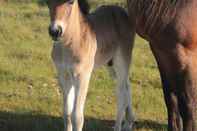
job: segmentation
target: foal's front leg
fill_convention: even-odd
[[[65,75],[63,71],[60,71],[58,74],[58,78],[61,89],[62,87],[63,97],[63,102],[64,106],[63,104],[64,125],[65,131],[72,131],[72,123],[71,118],[74,105],[74,103],[75,91],[74,93],[75,88],[72,81],[72,75],[68,73],[65,77]]]
[[[86,70],[85,72],[76,73],[74,72],[70,74],[65,78],[63,74],[59,74],[59,81],[60,85],[63,89],[63,93],[64,109],[64,115],[65,131],[82,131],[84,120],[84,116],[83,114],[85,101],[86,99],[88,88],[88,86],[91,74],[91,70],[89,71]]]
[[[75,97],[74,106],[72,114],[72,121],[73,127],[73,131],[82,131],[84,120],[84,107],[87,94],[89,82],[92,70],[92,68],[90,69],[85,69],[79,73],[74,74],[74,75],[73,79],[74,77],[75,93]]]

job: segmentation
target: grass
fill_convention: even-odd
[[[35,3],[0,3],[0,86],[0,131],[52,131],[56,130],[61,131],[63,130],[62,110],[62,100],[61,95],[58,90],[58,85],[56,79],[56,74],[50,56],[52,45],[49,37],[47,28],[49,23],[48,9]],[[167,130],[167,122],[166,109],[164,103],[158,70],[156,64],[148,46],[147,42],[138,37],[137,36],[133,56],[133,63],[130,72],[130,79],[132,86],[133,107],[137,120],[135,128],[136,131],[160,131]],[[86,120],[84,130],[89,131],[112,131],[115,117],[116,108],[114,82],[109,76],[109,75],[104,67],[95,72],[92,77],[87,99],[85,113]]]

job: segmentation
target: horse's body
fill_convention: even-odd
[[[65,131],[82,131],[84,117],[83,115],[84,105],[87,93],[89,80],[93,69],[108,63],[111,65],[117,79],[118,88],[117,89],[118,105],[117,116],[115,128],[115,131],[120,131],[123,119],[126,118],[125,129],[128,129],[132,127],[133,117],[131,106],[130,89],[128,77],[134,36],[135,32],[130,27],[127,13],[122,8],[114,6],[105,6],[101,7],[91,14],[82,13],[83,7],[78,2],[78,0],[74,0],[74,3],[63,1],[50,0],[48,5],[50,10],[51,24],[49,31],[54,40],[56,40],[52,53],[52,57],[57,69],[60,85],[63,90],[64,102],[64,109]]]
[[[95,59],[95,68],[100,66],[101,65],[105,64],[110,61],[115,54],[114,54],[118,48],[123,48],[122,52],[124,56],[126,56],[130,53],[127,52],[131,52],[132,45],[134,33],[131,29],[128,29],[129,25],[128,17],[126,13],[122,8],[115,6],[103,6],[99,8],[94,12],[88,15],[88,20],[96,35],[97,43],[97,49]],[[131,56],[130,54],[126,59],[130,60],[125,64],[129,66]],[[125,36],[121,33],[126,33],[129,34]]]
[[[137,33],[149,41],[152,51],[157,61],[160,73],[163,86],[164,95],[168,113],[168,131],[196,131],[195,123],[196,111],[196,99],[197,77],[197,11],[197,0],[132,0],[128,0],[130,17],[136,27]]]

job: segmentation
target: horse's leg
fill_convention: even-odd
[[[92,67],[91,69],[87,68],[85,69],[82,70],[84,71],[80,71],[80,73],[73,74],[75,89],[75,98],[74,107],[72,115],[73,131],[82,131],[84,120],[84,107],[87,94],[89,82],[92,70]]]
[[[188,61],[186,64],[186,68],[177,74],[176,78],[176,82],[179,87],[179,88],[177,91],[179,103],[179,108],[180,112],[183,122],[183,131],[196,131],[195,123],[196,113],[196,97],[197,75],[197,71],[196,69],[197,65],[197,61],[195,60],[197,57],[197,53],[190,51],[191,54],[187,54],[189,58],[188,57]]]
[[[130,57],[128,57],[132,54],[128,54],[128,56],[125,56],[129,58],[129,59],[125,59],[122,52],[118,52],[115,56],[113,60],[113,67],[116,75],[117,81],[117,101],[118,99],[117,105],[118,109],[117,110],[117,115],[115,127],[114,131],[121,131],[123,119],[125,118],[125,114],[126,115],[126,119],[127,129],[125,130],[129,130],[128,127],[131,130],[134,119],[132,111],[130,92],[130,89],[128,77],[129,73]]]
[[[74,104],[73,106],[74,100],[74,87],[72,83],[71,77],[69,74],[66,78],[64,72],[65,71],[60,70],[58,74],[58,76],[59,84],[62,89],[63,95],[63,105],[64,125],[65,131],[72,131],[72,126],[71,117],[73,108]]]
[[[135,118],[133,113],[132,106],[132,101],[130,101],[128,104],[127,108],[126,109],[125,114],[126,120],[124,125],[123,128],[124,129],[128,131],[131,131],[132,127],[134,123]],[[128,99],[130,100],[133,100],[131,98],[131,94],[130,87],[131,89],[129,78],[127,81],[127,85],[128,93],[127,91],[128,95]]]
[[[171,45],[177,45],[175,46],[168,46],[172,48],[166,48],[164,43],[151,43],[151,47],[154,55],[156,58],[159,68],[161,76],[166,105],[168,110],[168,130],[171,131],[180,131],[182,130],[181,123],[181,119],[182,117],[183,126],[183,130],[186,131],[195,131],[194,116],[195,118],[195,106],[194,102],[195,90],[194,90],[196,85],[195,82],[197,80],[195,76],[197,75],[197,74],[194,69],[195,62],[194,57],[190,56],[193,54],[188,52],[183,45],[176,43],[171,43]]]
[[[52,58],[55,65],[57,71],[58,77],[59,86],[60,86],[63,93],[63,108],[64,126],[64,130],[67,131],[72,131],[72,124],[71,117],[74,104],[74,86],[72,80],[72,76],[70,72],[66,72],[66,69],[63,63],[62,53],[62,49],[61,44],[54,44],[54,47],[52,51]],[[68,74],[65,74],[66,73]]]
[[[178,106],[178,99],[175,89],[172,89],[175,87],[171,87],[171,82],[170,78],[167,77],[167,74],[163,73],[167,70],[164,70],[160,69],[161,78],[163,86],[163,89],[165,101],[167,107],[168,115],[168,130],[171,131],[181,131],[181,119]]]
[[[164,50],[159,50],[152,42],[151,47],[153,53],[156,58],[158,65],[162,82],[164,95],[165,101],[167,107],[168,117],[168,130],[171,131],[181,131],[181,118],[179,114],[178,101],[177,92],[176,94],[177,88],[175,82],[172,78],[172,76],[176,74],[180,69],[176,68],[173,67],[177,65],[177,63],[172,63],[178,58],[174,58],[172,57],[175,55],[171,54],[171,51],[167,52]],[[159,44],[161,43],[157,43],[155,44]]]

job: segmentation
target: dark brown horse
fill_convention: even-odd
[[[131,21],[134,21],[132,26],[136,26],[136,30],[138,34],[144,38],[149,41],[151,49],[156,59],[159,69],[163,86],[163,90],[168,113],[168,131],[196,131],[195,123],[196,111],[196,99],[197,77],[197,0],[128,0],[128,4]]]

